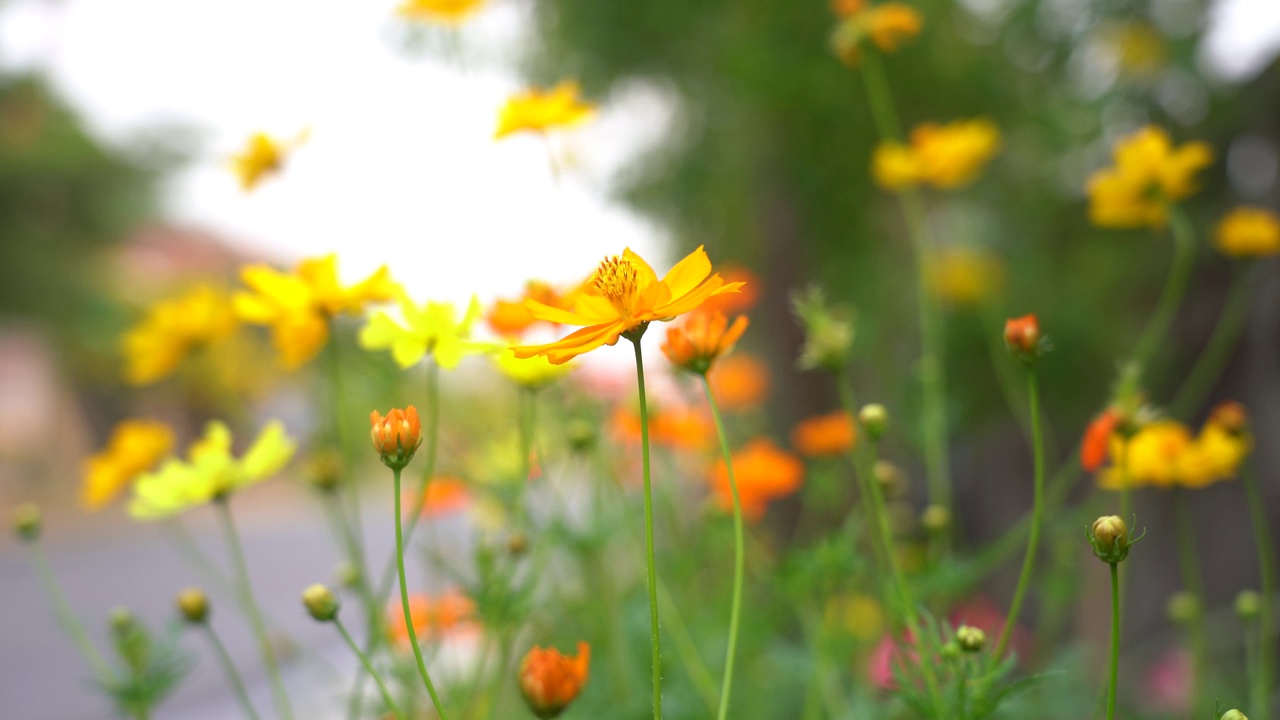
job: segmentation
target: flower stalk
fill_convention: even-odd
[[[717,403],[705,373],[701,377],[708,403],[711,409],[728,475],[733,504],[734,542],[735,551],[734,562],[733,590],[724,673],[719,701],[718,720],[726,720],[731,692],[740,620],[745,569],[744,528],[740,496],[733,469],[730,449]]]
[[[1261,592],[1258,619],[1258,632],[1257,663],[1250,692],[1251,710],[1257,720],[1270,720],[1268,696],[1273,688],[1272,681],[1275,652],[1275,599],[1277,591],[1276,560],[1273,551],[1273,539],[1267,519],[1266,510],[1256,474],[1251,466],[1246,465],[1242,472],[1242,480],[1246,492],[1257,549]]]
[[[394,480],[396,543],[396,564],[398,575],[402,608],[408,638],[415,657],[417,668],[435,708],[441,720],[447,719],[434,685],[427,670],[421,649],[418,643],[409,601],[404,560],[404,538],[401,505],[401,474],[403,466],[390,465],[393,472]]]
[[[654,720],[662,720],[661,648],[656,566],[654,540],[653,508],[651,482],[649,426],[641,338],[648,324],[644,324],[624,335],[633,344],[636,365],[641,431],[642,473],[643,481],[646,561],[650,614],[652,659],[653,713]]]
[[[1195,240],[1194,229],[1183,211],[1174,205],[1169,212],[1170,227],[1174,242],[1174,253],[1169,272],[1153,313],[1138,340],[1130,360],[1144,370],[1148,368],[1156,352],[1168,334],[1187,289],[1195,257]]]
[[[366,654],[362,652],[344,625],[338,617],[334,616],[332,620],[350,649],[357,656],[366,672],[372,677],[387,707],[398,720],[406,720],[406,716],[403,711],[395,701],[382,679],[376,671]]]

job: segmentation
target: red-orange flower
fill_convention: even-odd
[[[471,501],[471,494],[466,484],[457,478],[442,476],[438,476],[431,479],[428,485],[426,495],[421,508],[422,515],[435,516],[457,512],[468,507]],[[417,498],[408,498],[408,503],[412,503]]]
[[[780,449],[768,438],[758,438],[750,442],[731,456],[744,517],[753,520],[761,519],[769,502],[794,493],[802,484],[804,477],[804,465],[798,458]],[[712,484],[719,505],[726,509],[732,508],[732,495],[726,464],[720,459],[714,468]]]
[[[1092,420],[1085,432],[1081,447],[1081,466],[1087,472],[1097,472],[1108,459],[1111,437],[1120,421],[1120,415],[1109,407]]]
[[[520,346],[511,348],[517,357],[545,356],[555,365],[604,345],[613,345],[625,334],[640,330],[652,321],[666,321],[697,309],[713,296],[738,291],[742,283],[727,283],[717,274],[713,274],[709,258],[701,246],[674,266],[663,278],[659,279],[647,262],[628,248],[622,255],[610,257],[601,262],[591,279],[575,297],[571,310],[556,308],[532,299],[525,299],[525,305],[535,318],[555,323],[585,327],[556,342],[535,346]]]
[[[519,671],[519,684],[526,701],[533,713],[544,720],[557,717],[577,697],[588,678],[590,651],[588,643],[579,641],[577,657],[567,657],[555,649],[535,646],[524,656]]]
[[[1007,320],[1004,331],[1004,337],[1006,344],[1013,353],[1024,359],[1034,359],[1039,353],[1040,349],[1041,333],[1037,316],[1032,313],[1024,316]]]
[[[376,410],[371,413],[371,436],[373,444],[385,463],[392,467],[405,467],[421,442],[419,415],[415,407],[411,405],[404,409],[392,409],[385,418]]]
[[[650,440],[656,444],[677,448],[702,449],[710,446],[714,438],[715,429],[710,418],[703,411],[682,407],[670,407],[657,410],[650,414]],[[620,405],[614,412],[613,421],[614,430],[622,440],[639,443],[641,439],[641,428],[639,415]]]
[[[767,397],[770,386],[770,377],[767,365],[760,359],[743,351],[720,360],[707,375],[719,406],[727,410],[742,410],[752,408],[758,405]]]
[[[745,267],[735,266],[726,266],[721,269],[719,273],[726,283],[742,282],[740,292],[717,295],[709,299],[703,306],[704,310],[717,310],[727,315],[744,312],[754,307],[759,299],[761,283],[755,274]]]
[[[470,627],[475,617],[475,606],[472,600],[457,590],[449,590],[436,597],[418,593],[409,594],[409,604],[414,630],[420,641],[429,637],[438,638]],[[401,603],[395,602],[388,605],[386,613],[388,638],[397,646],[407,646],[409,638]]]
[[[848,412],[837,411],[827,414],[810,417],[800,422],[793,430],[791,437],[792,445],[800,454],[810,457],[829,457],[846,455],[853,447],[856,437],[855,422]]]
[[[670,326],[667,331],[667,341],[661,349],[672,364],[697,374],[705,374],[717,358],[729,352],[748,326],[747,316],[738,316],[731,325],[724,314],[718,311],[694,313],[684,324]]]
[[[561,295],[549,284],[538,281],[530,281],[526,283],[524,295],[516,300],[498,299],[485,315],[485,319],[490,328],[499,335],[506,337],[518,337],[539,321],[524,304],[524,299],[531,299],[551,307],[567,309],[566,302],[572,299],[573,293]]]

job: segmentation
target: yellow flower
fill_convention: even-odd
[[[158,471],[139,478],[134,486],[134,496],[128,511],[136,518],[146,520],[164,518],[217,499],[266,479],[277,473],[292,458],[297,444],[286,434],[282,423],[274,420],[266,425],[246,452],[239,459],[231,455],[231,433],[223,422],[213,421],[206,426],[205,435],[189,447],[187,461],[175,459],[166,462]]]
[[[247,192],[252,190],[266,177],[277,174],[282,171],[288,155],[308,140],[309,130],[303,130],[293,140],[282,141],[262,132],[251,135],[242,151],[231,156],[229,160],[231,169],[237,177],[243,190]]]
[[[865,643],[872,643],[883,637],[887,618],[883,606],[874,598],[864,594],[854,592],[836,596],[828,600],[824,612],[826,624],[830,630],[849,633],[854,638]]]
[[[524,302],[535,318],[568,325],[586,326],[559,341],[544,345],[513,347],[516,357],[544,356],[555,365],[604,345],[614,345],[623,334],[643,329],[651,321],[667,321],[698,308],[709,298],[726,292],[737,292],[742,282],[725,283],[717,273],[713,275],[710,260],[700,245],[695,251],[680,261],[661,280],[645,260],[627,248],[621,256],[609,257],[602,261],[586,287],[575,297],[572,311],[554,308],[529,299]]]
[[[82,504],[89,510],[98,510],[113,500],[135,478],[153,468],[169,453],[174,441],[172,430],[162,422],[143,420],[126,420],[117,424],[105,448],[84,462],[84,482],[81,495]]]
[[[396,10],[399,16],[408,20],[434,22],[455,25],[460,24],[468,19],[484,6],[486,0],[405,0]]]
[[[1248,207],[1241,207],[1234,210],[1224,217],[1217,227],[1215,235],[1215,245],[1220,252],[1233,257],[1260,257],[1280,254],[1280,217],[1270,210]]]
[[[972,183],[990,160],[1000,150],[1000,132],[990,120],[980,118],[954,121],[945,125],[923,124],[912,130],[908,145],[892,142],[881,143],[873,154],[873,174],[876,182],[884,188],[893,190],[925,184],[941,189],[957,188]]]
[[[517,384],[530,389],[540,388],[558,379],[573,369],[572,365],[568,363],[557,365],[551,363],[546,357],[540,356],[519,359],[509,348],[501,348],[493,357],[494,364],[501,374]]]
[[[1213,161],[1212,147],[1202,142],[1191,142],[1175,148],[1166,132],[1154,126],[1148,126],[1120,140],[1114,150],[1114,166],[1094,172],[1086,185],[1090,200],[1089,212],[1091,221],[1097,226],[1118,228],[1161,227],[1166,223],[1170,204],[1192,195],[1197,189],[1195,175]]]
[[[1145,426],[1124,445],[1124,438],[1113,434],[1111,453],[1113,459],[1125,458],[1131,486],[1183,487],[1197,488],[1235,477],[1241,464],[1251,450],[1253,444],[1246,433],[1241,433],[1219,420],[1211,418],[1195,437],[1189,427],[1172,420],[1161,420]],[[1123,487],[1124,477],[1121,468],[1113,466],[1106,469],[1098,476],[1099,486],[1114,491]]]
[[[544,133],[557,128],[567,127],[582,122],[594,113],[594,106],[580,99],[578,83],[571,81],[564,81],[549,90],[535,88],[511,97],[501,109],[498,126],[493,138],[500,139],[521,131]]]
[[[459,320],[453,303],[429,302],[422,306],[417,305],[401,292],[399,302],[403,323],[398,322],[384,312],[375,313],[361,330],[359,340],[362,347],[369,350],[389,349],[395,362],[402,368],[408,368],[418,363],[425,355],[430,354],[439,366],[446,369],[456,368],[465,354],[480,352],[488,348],[483,344],[469,341],[472,326],[482,313],[478,300],[473,297],[463,318]]]
[[[147,385],[168,376],[193,350],[225,337],[235,331],[236,319],[226,293],[205,285],[199,285],[180,297],[159,302],[149,308],[144,318],[123,335],[122,344],[125,360],[124,376],[127,382],[134,385]]]
[[[392,281],[385,265],[361,282],[344,288],[338,281],[335,255],[303,260],[293,274],[286,274],[264,265],[249,266],[242,271],[242,278],[250,290],[238,293],[235,298],[235,310],[243,321],[271,327],[273,342],[286,369],[296,369],[312,359],[328,341],[330,320],[341,314],[360,314],[368,303],[391,300],[398,291],[398,285]]]
[[[969,247],[953,247],[932,252],[927,258],[925,279],[928,289],[937,297],[955,305],[968,306],[975,305],[999,291],[1004,282],[1005,268],[999,257],[982,249]]]
[[[831,44],[837,56],[851,68],[859,63],[862,42],[868,39],[881,51],[887,53],[895,52],[904,40],[916,37],[923,27],[923,16],[915,9],[902,3],[887,2],[872,6],[868,6],[857,0],[851,2],[838,2],[833,7],[841,20],[831,36]]]

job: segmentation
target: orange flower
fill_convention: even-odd
[[[422,441],[418,413],[415,406],[410,405],[404,410],[393,408],[384,419],[377,410],[371,412],[371,436],[373,445],[388,466],[402,468],[407,464]]]
[[[672,364],[696,374],[705,375],[717,357],[730,351],[747,327],[749,322],[746,316],[738,316],[730,326],[724,314],[718,311],[694,313],[684,324],[669,327],[667,331],[667,341],[661,349]]]
[[[539,321],[523,304],[523,300],[531,299],[551,307],[566,309],[565,301],[572,298],[572,293],[562,296],[550,285],[539,281],[529,281],[526,285],[524,295],[518,300],[497,299],[484,318],[494,332],[504,337],[518,337]]]
[[[745,267],[735,266],[724,266],[719,273],[726,283],[739,282],[743,283],[739,292],[718,295],[708,300],[703,306],[703,310],[717,310],[727,315],[744,312],[754,307],[759,297],[761,282],[754,273]]]
[[[732,455],[732,460],[744,517],[754,521],[761,518],[769,502],[793,493],[801,486],[804,476],[804,465],[798,458],[780,449],[768,438],[757,438]],[[719,505],[726,509],[732,508],[732,495],[725,463],[721,459],[715,466],[713,476],[713,488]]]
[[[587,681],[590,656],[590,648],[587,642],[579,642],[577,657],[567,657],[554,648],[544,648],[537,646],[532,647],[522,661],[519,672],[520,688],[531,711],[541,719],[556,718],[576,698]]]
[[[476,609],[472,600],[457,590],[449,590],[435,598],[419,593],[409,595],[409,605],[415,633],[419,638],[440,637],[471,627]],[[399,602],[389,603],[386,612],[388,637],[395,646],[406,647],[410,641],[402,607]]]
[[[1105,463],[1109,456],[1109,449],[1112,435],[1115,431],[1120,419],[1120,415],[1112,409],[1107,409],[1097,416],[1089,425],[1085,432],[1081,447],[1081,466],[1087,472],[1096,472]]]
[[[689,408],[674,407],[657,410],[650,415],[650,437],[653,443],[675,448],[698,449],[709,447],[714,437],[715,430],[710,419],[705,413]],[[620,406],[614,411],[613,422],[615,432],[625,441],[637,443],[641,441],[641,428],[639,415],[633,410]]]
[[[746,353],[737,353],[718,362],[708,376],[713,391],[720,407],[729,410],[742,410],[755,407],[767,397],[770,386],[770,378],[767,365],[757,357]]]
[[[1024,316],[1007,320],[1004,331],[1004,338],[1007,346],[1014,354],[1024,359],[1033,358],[1039,353],[1041,336],[1037,316],[1032,313]]]
[[[792,445],[799,453],[808,457],[829,457],[846,455],[852,448],[856,438],[855,422],[848,412],[836,411],[828,414],[810,417],[804,420],[795,427],[791,437]]]
[[[551,322],[585,327],[556,342],[544,345],[512,347],[517,357],[545,356],[554,364],[560,364],[603,345],[613,345],[624,334],[635,338],[653,321],[666,321],[697,309],[710,297],[724,293],[737,292],[742,283],[725,283],[718,274],[712,274],[712,265],[701,245],[660,279],[647,262],[628,248],[621,256],[610,257],[601,262],[588,284],[574,299],[571,310],[557,308],[526,298],[525,305],[535,318]]]
[[[438,476],[431,479],[428,485],[426,495],[420,511],[427,516],[435,516],[453,513],[466,508],[471,503],[471,496],[467,485],[455,477]],[[407,497],[407,504],[411,504],[415,498]]]

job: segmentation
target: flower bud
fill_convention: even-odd
[[[334,572],[334,578],[338,585],[345,588],[356,588],[360,582],[360,570],[354,563],[348,562],[342,562],[337,565]]]
[[[305,476],[308,482],[319,491],[326,492],[335,490],[341,482],[343,471],[343,462],[340,452],[327,450],[317,452],[311,455],[307,464]]]
[[[1129,531],[1125,522],[1119,516],[1101,516],[1094,522],[1089,532],[1089,538],[1096,556],[1106,562],[1114,564],[1124,560],[1128,553],[1130,542]]]
[[[339,603],[332,591],[327,587],[321,584],[314,584],[305,589],[302,595],[303,603],[310,615],[319,622],[326,622],[332,620],[338,614]]]
[[[955,639],[961,649],[968,653],[976,653],[981,652],[985,645],[987,639],[984,631],[979,628],[966,625],[962,625],[956,630]]]
[[[929,532],[935,534],[940,534],[945,532],[950,528],[951,522],[951,513],[946,507],[937,504],[933,504],[926,507],[921,514],[921,525]]]
[[[1166,614],[1170,621],[1180,624],[1186,624],[1190,623],[1200,616],[1202,611],[1201,601],[1192,593],[1181,591],[1171,594],[1166,603]]]
[[[598,437],[598,431],[596,425],[590,421],[580,418],[572,420],[567,424],[566,431],[567,439],[571,449],[576,452],[583,453],[590,451],[596,444]]]
[[[175,601],[180,613],[186,621],[192,624],[201,624],[206,621],[209,613],[209,602],[206,593],[198,588],[187,588],[179,593]]]
[[[42,523],[41,514],[38,507],[32,503],[26,503],[19,506],[14,510],[12,518],[13,528],[20,540],[29,542],[39,539]]]
[[[422,441],[418,411],[411,405],[404,409],[392,409],[385,418],[376,411],[371,412],[371,436],[374,448],[378,451],[384,464],[394,469],[403,469],[410,461]]]
[[[877,460],[874,466],[873,473],[874,479],[886,497],[892,498],[901,495],[906,491],[907,482],[902,470],[888,460]]]
[[[855,335],[855,330],[851,310],[843,306],[829,306],[821,290],[815,287],[792,295],[793,310],[803,326],[805,337],[798,364],[801,369],[820,369],[836,372],[841,371],[847,364]]]
[[[877,440],[883,435],[887,428],[888,417],[886,408],[880,404],[867,404],[860,409],[858,417],[860,422],[872,440]]]
[[[1255,620],[1260,616],[1262,608],[1262,598],[1258,592],[1251,590],[1243,590],[1238,593],[1235,599],[1234,606],[1237,616],[1241,619],[1247,621]]]
[[[1249,429],[1248,415],[1243,405],[1236,401],[1224,401],[1213,408],[1210,413],[1208,423],[1218,426],[1233,435],[1239,436],[1246,435]]]
[[[507,549],[510,554],[517,557],[521,556],[528,550],[528,538],[523,532],[514,532],[507,539]]]
[[[1037,316],[1032,313],[1021,317],[1008,319],[1004,329],[1004,339],[1007,346],[1012,353],[1025,363],[1030,364],[1042,353],[1041,343],[1042,339]]]
[[[569,658],[553,648],[532,647],[522,661],[519,672],[519,684],[523,695],[531,711],[542,720],[558,717],[579,694],[587,679],[590,653],[589,644],[580,641],[577,656]]]
[[[1248,720],[1247,716],[1237,709],[1231,709],[1222,714],[1219,720]]]
[[[108,618],[112,631],[118,635],[122,635],[132,629],[136,623],[136,618],[129,608],[122,606],[115,606],[110,612]]]

